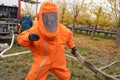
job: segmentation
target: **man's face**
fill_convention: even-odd
[[[56,31],[58,23],[58,16],[56,12],[49,12],[47,13],[43,13],[42,17],[44,24],[45,27],[48,32],[52,32]]]
[[[26,13],[26,16],[29,17],[31,15],[28,13]]]

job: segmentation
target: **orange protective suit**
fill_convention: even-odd
[[[41,6],[39,13],[39,17],[38,21],[35,22],[32,28],[23,32],[18,35],[17,40],[20,45],[24,47],[28,47],[31,51],[34,58],[34,62],[33,63],[30,71],[26,79],[27,80],[46,80],[49,70],[50,71],[56,75],[60,80],[70,80],[70,72],[68,68],[66,66],[66,59],[64,53],[64,48],[66,44],[67,44],[69,48],[71,48],[75,47],[75,46],[72,40],[72,32],[64,26],[58,22],[57,30],[54,32],[49,32],[45,29],[42,18],[42,14],[46,12],[58,12],[57,6],[54,3],[50,2],[44,2]],[[41,38],[37,41],[33,41],[33,42],[28,39],[28,35],[31,33],[35,33],[39,35],[40,37]]]

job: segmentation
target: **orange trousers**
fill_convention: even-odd
[[[40,65],[39,67],[37,66],[35,60],[30,71],[26,79],[27,80],[46,80],[47,77],[49,72],[51,72],[56,75],[59,79],[60,80],[70,80],[70,72],[68,68],[67,69],[65,64],[63,65],[61,61],[61,63],[57,63],[57,61],[53,62],[51,62],[49,57],[45,58],[44,57],[39,65],[43,62],[42,61],[44,62],[40,70]],[[35,59],[37,60],[36,57]],[[37,77],[36,75],[37,73]]]

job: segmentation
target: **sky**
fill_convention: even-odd
[[[16,0],[0,0],[0,6],[2,4],[11,6],[15,5],[18,6],[18,1]]]
[[[14,5],[18,5],[18,0],[0,0],[0,5],[3,4],[8,5],[12,5],[10,6]],[[93,0],[95,3],[100,4],[104,3],[106,0]],[[39,2],[43,2],[45,0],[38,0]],[[92,1],[90,0],[84,0],[87,2]],[[22,2],[23,7],[24,5],[24,3]],[[72,1],[74,0],[70,0],[68,1]],[[55,1],[57,0],[53,0]]]
[[[1,4],[13,6],[14,5],[18,6],[18,0],[0,0],[0,6]],[[101,5],[103,5],[103,3],[106,3],[106,0],[93,0],[96,4]],[[21,2],[22,7],[23,9],[25,5],[29,5],[27,6],[31,5],[23,2]],[[42,3],[44,0],[37,0]],[[90,0],[85,0],[85,2],[88,2],[92,0]],[[69,3],[70,2],[74,1],[73,0],[69,0]],[[36,8],[36,5],[34,5],[32,6]],[[40,4],[38,7],[39,10],[40,6]],[[55,1],[57,0],[53,0]],[[68,0],[67,0],[67,1],[68,1]]]

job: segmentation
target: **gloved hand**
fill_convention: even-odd
[[[74,49],[73,47],[71,52],[74,56],[75,55],[77,50],[75,46]]]
[[[28,37],[30,41],[36,41],[40,39],[39,35],[34,33],[31,34],[30,33]]]

